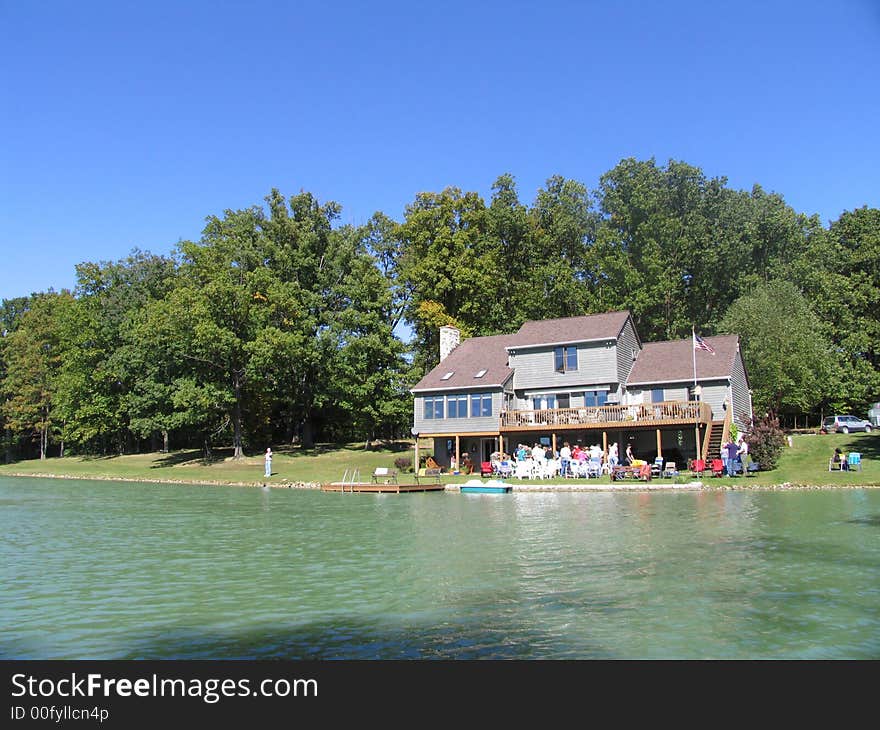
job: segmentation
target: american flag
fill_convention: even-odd
[[[695,350],[703,350],[711,354],[715,355],[715,350],[703,340],[700,336],[693,332],[693,345]]]

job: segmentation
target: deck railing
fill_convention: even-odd
[[[713,419],[710,405],[700,401],[665,401],[657,403],[557,409],[505,411],[501,413],[501,429],[550,427],[559,428],[623,426],[630,425],[662,425],[672,423],[708,423]]]

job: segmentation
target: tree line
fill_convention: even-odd
[[[453,323],[467,336],[512,332],[529,320],[629,309],[644,342],[689,337],[693,325],[702,336],[734,331],[740,335],[757,411],[782,415],[864,410],[880,396],[880,210],[863,206],[844,213],[826,227],[817,217],[795,212],[778,193],[736,190],[684,162],[625,159],[600,178],[595,189],[559,176],[549,178],[530,204],[522,203],[513,175],[503,174],[493,183],[490,200],[455,187],[417,194],[398,222],[378,211],[363,226],[338,225],[341,207],[303,192],[288,198],[273,189],[262,204],[209,216],[199,241],[183,241],[167,256],[137,251],[116,262],[82,262],[74,289],[3,300],[0,315],[0,409],[7,459],[68,453],[105,454],[199,446],[208,456],[215,445],[232,445],[235,457],[276,443],[367,440],[408,436],[413,405],[407,389],[438,361],[438,326]],[[412,334],[404,343],[401,327]]]

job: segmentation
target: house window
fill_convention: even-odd
[[[487,371],[487,369],[480,369],[474,376],[474,378],[480,378],[484,377]]]
[[[467,395],[451,395],[447,397],[447,418],[467,418]]]
[[[488,393],[482,394],[471,394],[471,409],[470,413],[471,417],[492,417],[492,396]]]
[[[547,395],[535,396],[532,398],[534,410],[555,409],[556,407],[556,396],[552,394],[545,394]]]
[[[606,405],[608,392],[604,390],[596,390],[592,391],[584,391],[584,401],[585,407],[596,407]]]
[[[561,409],[566,409],[570,408],[570,394],[565,393],[563,394],[557,394],[557,407]]]
[[[664,401],[664,391],[661,387],[660,389],[652,389],[651,393],[652,395],[650,400],[654,403],[659,403]]]
[[[444,398],[441,396],[429,396],[424,398],[424,419],[428,420],[435,419],[444,419]]]
[[[564,373],[566,372],[577,371],[578,367],[577,358],[577,348],[574,346],[561,346],[555,348],[554,355],[556,372]]]

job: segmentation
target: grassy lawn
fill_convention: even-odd
[[[361,481],[368,481],[377,466],[394,468],[394,460],[400,456],[413,458],[412,444],[402,443],[366,451],[362,442],[358,444],[336,445],[320,445],[310,450],[287,446],[273,446],[272,477],[264,478],[263,454],[248,455],[237,461],[231,458],[231,450],[216,449],[212,462],[204,463],[199,450],[191,450],[106,457],[71,457],[28,460],[0,466],[0,476],[14,474],[133,479],[228,484],[279,484],[301,482],[327,482],[341,480],[346,469],[359,469]]]
[[[346,470],[359,469],[361,481],[368,481],[375,467],[394,467],[394,458],[413,456],[411,444],[400,442],[392,446],[365,450],[362,444],[322,445],[310,450],[287,446],[273,447],[273,476],[268,479],[263,478],[263,454],[247,456],[239,461],[231,460],[231,453],[218,450],[213,461],[204,464],[199,451],[179,451],[166,454],[156,453],[107,457],[71,457],[24,461],[0,466],[0,476],[14,474],[133,479],[226,484],[279,484],[302,482],[328,482],[340,480]],[[739,486],[768,486],[786,483],[805,486],[880,486],[880,432],[871,434],[829,435],[793,435],[793,447],[784,450],[777,469],[770,472],[760,472],[753,477],[719,478],[704,477],[703,482],[710,487]],[[836,446],[846,451],[859,451],[862,455],[862,472],[827,472],[828,459]],[[424,440],[420,447],[422,454],[430,451],[430,441]],[[444,481],[459,483],[468,477],[444,477]],[[654,482],[671,483],[674,479],[661,479]],[[678,481],[690,480],[684,473]],[[608,482],[610,477],[604,476],[599,482]],[[406,475],[401,475],[401,481],[407,481]]]

